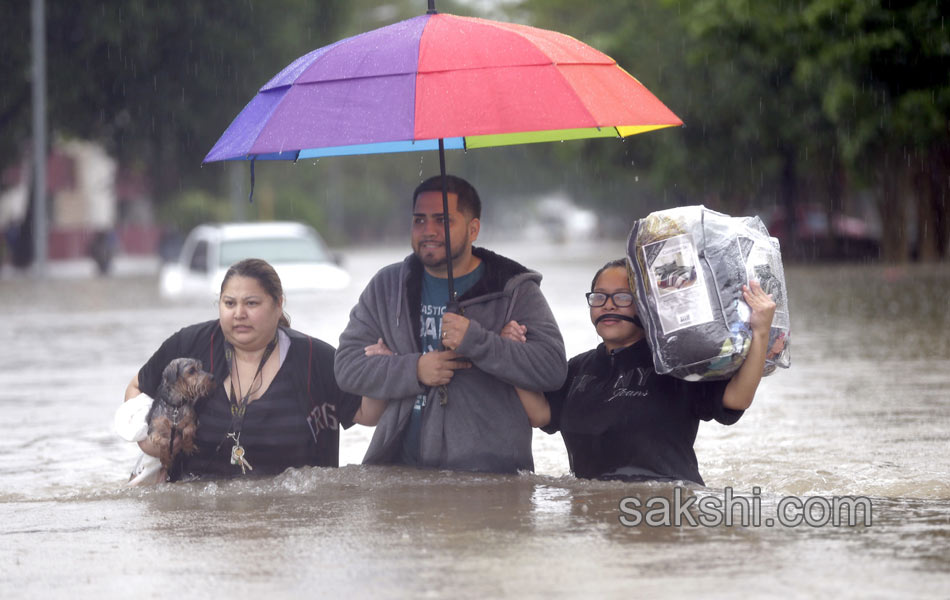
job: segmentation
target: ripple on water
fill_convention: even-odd
[[[891,272],[875,267],[793,267],[787,269],[792,315],[792,367],[764,380],[753,406],[734,427],[702,423],[695,448],[708,488],[688,487],[687,495],[759,494],[768,509],[785,497],[864,495],[874,501],[874,526],[857,528],[625,527],[619,522],[621,499],[673,498],[673,484],[580,481],[567,474],[567,458],[559,437],[534,434],[536,474],[488,475],[363,466],[293,469],[272,478],[187,483],[140,488],[123,487],[138,449],[112,436],[109,422],[129,380],[165,337],[184,325],[214,317],[211,305],[166,304],[155,297],[156,280],[120,278],[60,281],[4,280],[0,300],[9,315],[0,326],[0,525],[0,562],[9,566],[3,581],[26,596],[73,597],[79,588],[91,597],[159,596],[186,571],[196,595],[347,595],[356,597],[447,596],[462,588],[473,596],[618,596],[630,594],[691,596],[738,589],[751,596],[775,596],[777,588],[799,596],[940,595],[946,588],[950,458],[947,454],[950,336],[933,334],[948,330],[950,275],[945,268]],[[596,251],[561,248],[503,249],[506,254],[545,273],[543,287],[571,355],[596,344],[582,300],[592,272],[623,249],[620,243]],[[293,304],[296,325],[335,343],[363,282],[393,253],[370,253],[349,262],[356,282],[352,289]],[[355,427],[340,434],[343,463],[358,463],[371,437],[370,429]],[[754,557],[731,564],[729,556]]]

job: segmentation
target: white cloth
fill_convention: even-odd
[[[119,437],[130,442],[138,442],[143,440],[147,437],[148,425],[146,418],[153,402],[152,398],[145,393],[141,394],[122,403],[114,415],[114,430]]]
[[[165,480],[165,473],[160,462],[159,458],[142,453],[132,470],[129,482],[126,484],[130,486],[149,485],[159,483]]]

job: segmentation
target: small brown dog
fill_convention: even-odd
[[[148,425],[148,440],[159,449],[159,459],[166,474],[171,474],[174,461],[181,453],[190,454],[197,450],[194,441],[198,423],[195,405],[197,401],[211,394],[214,388],[213,376],[202,369],[202,364],[199,360],[188,358],[179,358],[171,361],[163,371],[162,380],[155,398],[146,418]]]

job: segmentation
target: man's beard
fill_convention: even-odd
[[[433,268],[443,267],[447,264],[446,255],[439,257],[423,256],[419,249],[415,249],[414,253],[426,267]],[[462,240],[452,239],[452,243],[457,245],[452,250],[452,257],[453,261],[463,255],[468,245],[468,235],[467,231]],[[442,247],[445,248],[444,242]]]

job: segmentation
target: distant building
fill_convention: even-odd
[[[87,140],[54,141],[47,164],[48,213],[49,233],[48,257],[53,260],[93,257],[102,271],[108,271],[112,256],[120,252],[130,254],[154,254],[158,247],[160,233],[152,218],[148,184],[143,176],[119,169],[116,160],[110,156],[101,145]],[[4,231],[7,245],[30,232],[31,164],[25,158],[20,164],[5,170],[0,178],[0,231]]]

